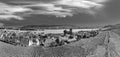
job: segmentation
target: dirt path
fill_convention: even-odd
[[[117,34],[113,32],[108,33],[110,34],[110,39],[109,37],[110,41],[110,42],[108,46],[109,48],[109,52],[110,54],[108,55],[119,57],[120,57],[120,36]],[[111,54],[112,54],[113,55],[111,55]]]

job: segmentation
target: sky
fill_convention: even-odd
[[[7,26],[15,26],[30,25],[37,24],[35,25],[44,24],[65,24],[82,25],[100,25],[113,24],[120,23],[120,1],[118,0],[0,0],[0,24]]]

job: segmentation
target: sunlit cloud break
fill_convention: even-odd
[[[57,0],[55,1],[49,2],[39,1],[35,2],[37,1],[31,1],[33,2],[29,1],[13,2],[18,4],[20,5],[12,5],[4,3],[2,3],[1,1],[0,6],[1,4],[0,9],[1,7],[0,12],[0,19],[3,20],[1,19],[5,20],[9,20],[15,18],[13,19],[24,20],[24,17],[22,16],[26,15],[24,16],[29,15],[27,16],[31,15],[29,16],[36,15],[52,15],[58,17],[74,16],[75,15],[80,13],[91,14],[92,14],[92,15],[97,13],[97,11],[102,10],[100,9],[104,7],[104,4],[103,3],[107,1],[105,0]],[[19,4],[19,2],[22,3],[24,3],[24,5]]]

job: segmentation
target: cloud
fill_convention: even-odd
[[[57,0],[49,3],[39,2],[34,3],[36,2],[31,3],[33,2],[29,2],[32,4],[27,5],[23,5],[23,7],[27,7],[28,8],[35,7],[40,9],[34,10],[34,15],[36,13],[37,14],[50,15],[54,15],[60,17],[73,16],[75,14],[83,13],[92,14],[96,14],[96,12],[100,10],[100,9],[104,7],[103,2],[107,1],[105,0]]]
[[[19,16],[13,15],[0,15],[0,20],[9,20],[13,18],[20,20],[23,20],[23,18]]]
[[[97,11],[98,11],[105,6],[104,5],[103,3],[107,0],[59,0],[47,2],[44,2],[43,0],[41,1],[36,1],[38,2],[34,1],[23,1],[19,2],[21,1],[17,2],[17,1],[15,2],[11,1],[11,3],[14,3],[14,5],[10,4],[12,5],[4,3],[2,3],[1,1],[0,6],[1,4],[0,9],[1,7],[0,12],[0,19],[3,20],[3,19],[6,20],[14,19],[23,20],[24,18],[24,14],[25,16],[27,15],[31,15],[29,16],[34,15],[52,15],[58,17],[74,16],[75,15],[80,13],[89,14],[93,15],[97,13]],[[16,2],[17,5],[15,5]]]
[[[4,3],[0,3],[1,7],[0,5],[0,20],[7,20],[14,19],[23,20],[23,17],[22,17],[16,14],[19,13],[23,13],[27,11],[30,11],[31,9],[18,6],[9,5]]]

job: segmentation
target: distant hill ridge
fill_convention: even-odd
[[[30,30],[30,28],[33,29],[67,29],[71,28],[76,29],[83,29],[90,28],[94,28],[96,27],[86,26],[87,27],[83,26],[71,25],[28,25],[24,26],[18,28],[25,29],[29,28]]]
[[[57,24],[53,25],[47,24],[48,25],[42,24],[38,25],[31,25],[17,26],[4,26],[0,28],[13,29],[17,29],[26,30],[30,30],[43,29],[67,29],[71,28],[76,29],[88,29],[99,28],[103,26],[91,26],[77,25],[73,25],[69,24],[65,25],[67,24],[63,25]]]

